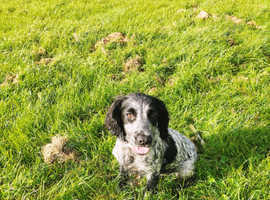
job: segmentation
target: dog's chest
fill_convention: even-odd
[[[144,155],[140,155],[133,153],[130,147],[124,143],[122,142],[116,142],[116,144],[113,150],[113,154],[116,158],[121,166],[126,170],[132,173],[139,174],[143,175],[153,171],[154,170],[159,170],[161,166],[162,154],[162,152],[158,151],[156,151],[156,148],[152,148],[148,154]]]

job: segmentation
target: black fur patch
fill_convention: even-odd
[[[106,115],[105,124],[106,128],[114,135],[124,140],[125,140],[125,134],[121,117],[121,106],[122,102],[127,98],[125,97],[118,97],[112,104],[109,109]]]
[[[166,168],[166,166],[174,161],[176,157],[177,153],[177,148],[175,142],[171,136],[169,135],[167,138],[167,144],[168,146],[166,150],[165,151],[162,167],[161,169],[161,173],[163,173],[167,171]]]

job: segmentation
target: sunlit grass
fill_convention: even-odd
[[[270,2],[265,0],[213,1],[207,0],[177,1],[171,0],[149,1],[97,0],[93,1],[79,0],[53,0],[43,1],[39,0],[15,1],[0,0],[0,199],[129,199],[142,197],[143,186],[128,187],[124,190],[118,189],[118,165],[111,153],[115,140],[103,126],[105,114],[114,97],[132,92],[142,92],[156,96],[165,102],[170,114],[170,126],[188,136],[191,132],[188,127],[190,122],[203,133],[207,144],[197,166],[196,182],[191,187],[183,188],[173,176],[162,177],[158,189],[158,193],[153,195],[153,199],[270,199],[270,192],[270,74]],[[40,150],[56,134],[67,135],[71,146],[78,154],[80,162],[48,165],[43,161]],[[128,39],[125,44],[113,43],[101,48],[95,48],[96,43],[113,32],[122,32]],[[143,59],[142,70],[124,71],[124,62],[138,55]],[[197,16],[202,9],[210,14],[209,19],[198,19]],[[238,24],[234,23],[225,16],[235,16],[243,21]],[[253,20],[258,27],[246,24]]]

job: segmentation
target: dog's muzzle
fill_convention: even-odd
[[[152,137],[150,136],[148,136],[144,134],[141,133],[139,134],[135,137],[135,141],[136,147],[135,145],[132,149],[134,153],[141,155],[143,155],[147,154],[150,150],[150,146],[152,142]]]
[[[147,146],[151,145],[152,141],[152,139],[151,135],[139,134],[135,137],[135,144],[139,146]]]

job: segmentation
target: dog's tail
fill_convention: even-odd
[[[205,142],[202,137],[202,133],[199,131],[197,131],[193,124],[190,124],[189,127],[193,133],[191,136],[191,138],[190,138],[193,143],[194,143],[197,149],[198,154],[199,153],[203,153],[204,150]]]

